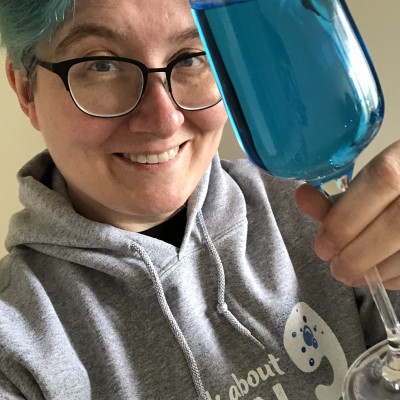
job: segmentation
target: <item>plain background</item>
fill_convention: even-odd
[[[384,92],[386,109],[384,123],[377,137],[358,159],[356,169],[361,167],[385,147],[400,138],[399,130],[400,110],[398,106],[400,85],[400,27],[398,21],[400,13],[400,0],[347,0],[347,3],[370,52]],[[15,96],[9,87],[4,73],[0,73],[0,180],[2,187],[0,198],[0,256],[6,254],[3,243],[7,232],[9,219],[12,214],[21,208],[18,198],[18,191],[15,176],[19,168],[34,155],[45,148],[40,133],[34,130],[20,109]],[[222,158],[232,159],[244,157],[228,124],[220,148],[220,154]],[[0,64],[4,64],[4,57],[0,55]]]

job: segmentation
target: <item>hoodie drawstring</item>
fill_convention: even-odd
[[[192,352],[179,326],[172,313],[167,301],[161,282],[154,265],[143,247],[132,241],[131,247],[141,258],[145,264],[153,284],[160,307],[169,324],[172,331],[186,359],[199,400],[207,400],[208,398],[202,382],[199,370]],[[266,347],[256,338],[252,334],[249,329],[239,322],[237,318],[231,313],[225,300],[225,276],[223,264],[207,230],[203,216],[200,210],[198,216],[199,223],[206,242],[206,245],[216,264],[218,276],[217,311],[226,318],[233,327],[241,334],[245,336],[262,349]]]
[[[256,344],[262,349],[264,350],[265,346],[256,338],[252,335],[249,329],[239,322],[237,318],[231,313],[225,300],[225,277],[224,268],[222,262],[218,253],[213,243],[206,227],[204,219],[201,210],[198,213],[198,219],[204,236],[206,241],[206,244],[215,261],[217,267],[218,277],[218,298],[217,309],[219,313],[223,315],[238,332],[252,340]]]
[[[185,356],[199,400],[206,400],[207,398],[206,394],[200,375],[198,367],[188,344],[171,311],[167,301],[165,295],[162,285],[153,263],[148,255],[142,247],[136,243],[132,243],[131,248],[139,254],[146,266],[152,281],[160,307],[169,324],[174,335]]]

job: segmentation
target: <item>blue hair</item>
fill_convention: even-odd
[[[7,55],[12,61],[14,68],[20,69],[23,68],[29,73],[29,69],[34,66],[35,55],[35,51],[38,44],[50,38],[52,34],[56,31],[65,19],[68,11],[75,4],[75,0],[0,0],[0,33],[1,45],[6,49]]]

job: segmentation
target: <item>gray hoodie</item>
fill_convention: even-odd
[[[383,330],[370,297],[364,289],[355,291],[342,285],[331,278],[328,267],[313,254],[312,243],[317,226],[294,207],[294,184],[269,177],[244,160],[233,162],[220,161],[217,155],[187,204],[187,222],[183,241],[179,248],[154,238],[88,220],[76,213],[71,205],[64,180],[45,151],[23,167],[18,175],[21,202],[25,208],[12,218],[6,245],[10,253],[0,262],[0,399],[115,400],[141,399],[146,400],[234,400],[298,399],[339,400],[346,368],[365,348],[384,338]],[[396,309],[400,308],[398,295],[394,300]]]

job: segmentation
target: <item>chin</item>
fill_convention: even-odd
[[[140,215],[144,217],[147,216],[151,218],[157,218],[158,215],[163,219],[175,213],[184,206],[188,198],[184,196],[179,196],[179,198],[172,199],[165,196],[161,196],[161,198],[157,198],[154,196],[148,196],[146,201],[141,200],[140,204],[136,203],[136,205],[134,209],[129,210],[129,205],[127,205],[128,209],[128,213],[132,215]],[[131,204],[135,204],[133,201]]]
[[[156,218],[156,220],[159,215],[161,221],[163,218],[168,218],[177,212],[185,205],[186,201],[182,200],[182,201],[178,203],[168,204],[163,204],[158,207],[152,207],[150,210],[147,206],[147,209],[143,209],[141,214],[145,216],[146,214],[147,216]]]

